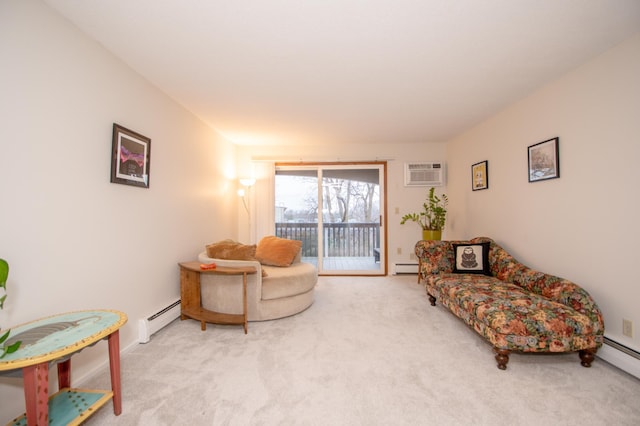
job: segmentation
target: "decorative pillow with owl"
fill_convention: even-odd
[[[491,276],[490,267],[488,257],[490,244],[488,241],[483,243],[463,244],[453,244],[454,256],[455,256],[454,273],[473,274],[482,274]]]

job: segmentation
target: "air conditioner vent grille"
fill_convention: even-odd
[[[445,170],[444,163],[436,162],[423,162],[419,163],[405,163],[405,186],[440,186],[444,185]]]

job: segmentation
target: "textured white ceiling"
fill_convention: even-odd
[[[640,0],[108,0],[48,0],[44,1],[154,84],[236,144],[342,144],[442,142],[466,130],[538,88],[640,31]]]

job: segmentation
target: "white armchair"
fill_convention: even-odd
[[[214,263],[219,266],[237,267],[246,266],[254,266],[258,272],[247,276],[247,308],[249,321],[259,321],[275,319],[294,315],[308,308],[314,302],[314,289],[317,282],[317,270],[315,266],[309,263],[300,262],[298,255],[292,264],[286,267],[281,267],[262,265],[259,261],[247,260],[233,260],[209,258],[206,251],[201,253],[198,258],[199,262],[206,264]],[[203,308],[222,313],[237,314],[242,314],[242,305],[241,276],[230,276],[206,274],[201,274],[201,298]]]

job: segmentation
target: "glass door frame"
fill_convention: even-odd
[[[275,163],[274,178],[278,170],[303,170],[316,171],[318,179],[318,203],[323,202],[323,193],[322,178],[324,170],[339,170],[378,169],[379,199],[379,242],[378,253],[374,253],[374,262],[379,262],[379,267],[375,269],[340,270],[336,269],[325,270],[323,263],[324,233],[319,231],[324,227],[322,210],[320,207],[317,215],[318,223],[318,275],[332,275],[343,276],[347,275],[378,276],[383,276],[388,274],[387,255],[387,228],[386,224],[387,210],[387,161],[376,161],[374,162],[325,162],[291,163],[280,162]]]

